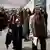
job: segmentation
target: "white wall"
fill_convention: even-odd
[[[14,7],[24,6],[30,1],[28,0],[0,0],[0,4],[2,5],[2,3],[5,7],[10,8],[8,7],[13,7],[16,8]]]
[[[50,32],[50,10],[49,6],[50,4],[50,0],[47,0],[47,4],[46,7],[48,15],[48,23],[47,30],[49,30]],[[50,33],[48,33],[49,34],[50,36]]]
[[[34,7],[34,0],[32,0],[23,8],[30,8],[31,12],[33,11]]]
[[[3,8],[20,8],[20,6],[18,6],[7,4],[6,4],[1,5],[5,7]]]
[[[49,5],[50,3],[49,2],[50,0],[47,0],[47,3],[46,7],[48,15],[48,28],[50,31],[50,10]]]

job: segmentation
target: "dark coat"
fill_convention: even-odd
[[[37,22],[35,18],[36,18],[35,16],[32,20],[32,22],[33,26],[32,24],[33,29],[32,27],[33,31],[33,35],[37,37],[46,37],[47,36],[46,31],[46,26],[44,21],[44,17],[42,15],[42,18],[40,24],[35,23]]]
[[[22,25],[23,23],[24,25],[24,18],[23,11],[22,11],[19,13],[20,17],[21,21],[20,19]]]
[[[5,44],[8,45],[11,43],[12,39],[12,33],[10,32],[9,31],[6,35],[6,39]]]
[[[7,24],[8,19],[5,13],[3,14],[1,11],[0,13],[0,29],[4,29],[6,27],[8,23]]]

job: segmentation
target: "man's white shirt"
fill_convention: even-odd
[[[32,37],[34,39],[32,41],[36,47],[37,43],[37,39],[39,38],[35,37],[34,37],[33,33],[34,33],[32,30],[32,29],[34,26],[32,28],[32,23],[34,15],[31,15],[29,21],[29,23],[30,35],[29,37]],[[34,24],[34,23],[33,22],[33,24]]]
[[[32,31],[32,26],[31,28],[32,22],[32,18],[33,20],[34,15],[31,15],[29,21],[29,28],[31,33]]]

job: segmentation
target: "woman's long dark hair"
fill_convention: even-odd
[[[35,7],[33,10],[33,15],[35,12]]]
[[[35,12],[35,16],[40,20],[42,19],[42,16],[41,11],[38,11],[38,13]],[[37,16],[38,14],[38,18]]]
[[[30,9],[28,8],[26,8],[26,10],[29,9],[29,11],[27,13],[31,16],[32,15]]]
[[[39,20],[41,20],[42,16],[40,12],[39,13]]]

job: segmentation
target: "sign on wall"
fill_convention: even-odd
[[[46,6],[46,0],[34,0],[34,6],[35,8],[38,4],[39,7],[41,7],[45,8]]]

